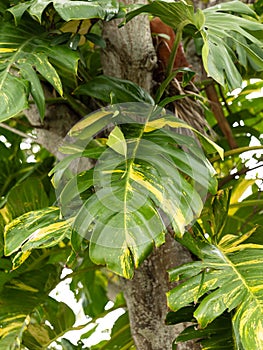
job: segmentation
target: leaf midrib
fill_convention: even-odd
[[[127,199],[128,191],[130,183],[131,176],[133,169],[134,163],[136,158],[136,154],[145,129],[146,128],[142,127],[140,133],[136,139],[135,145],[131,156],[127,171],[126,172],[126,178],[124,190],[124,226],[126,241],[128,237],[127,220],[127,216],[129,211],[127,207]],[[145,125],[147,124],[151,116],[152,112],[151,110],[145,121]]]

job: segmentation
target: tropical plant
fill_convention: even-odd
[[[155,1],[145,5],[130,5],[111,0],[87,1],[27,1],[3,0],[0,5],[0,120],[1,175],[0,242],[0,349],[161,349],[263,349],[262,211],[262,99],[263,41],[262,6],[260,1],[248,6],[239,1],[227,2],[201,10],[183,2]],[[168,64],[158,76],[155,86],[151,77],[148,92],[142,76],[139,84],[125,78],[133,52],[122,65],[124,73],[111,76],[103,74],[107,71],[104,55],[117,49],[106,39],[106,26],[111,25],[124,37],[133,26],[145,30],[148,17],[141,14],[158,17],[176,33]],[[195,49],[207,74],[194,80],[194,68],[184,67],[174,70],[177,52],[181,42]],[[73,310],[53,294],[57,286],[66,280],[87,319],[80,325]],[[122,313],[109,332],[109,338],[91,343],[100,319],[105,318],[117,310]],[[144,64],[145,74],[152,74],[155,64],[150,67]],[[131,37],[133,51],[140,50],[136,45],[137,37]],[[76,331],[75,344],[66,332]],[[166,298],[170,310],[166,315]],[[170,283],[165,277],[168,268]]]

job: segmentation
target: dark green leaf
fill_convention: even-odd
[[[75,79],[78,61],[78,55],[68,48],[60,46],[56,47],[50,45],[51,39],[47,38],[43,28],[34,21],[28,20],[25,24],[21,24],[16,27],[11,23],[5,22],[1,19],[0,32],[0,51],[2,59],[0,63],[0,97],[3,102],[0,106],[1,121],[9,118],[27,108],[27,101],[29,92],[31,92],[39,110],[41,117],[44,117],[44,103],[43,92],[41,89],[39,78],[36,71],[58,91],[62,95],[63,93],[61,77],[65,76]],[[17,77],[17,70],[23,78]]]
[[[100,76],[93,79],[87,83],[78,87],[75,91],[75,94],[86,95],[99,99],[108,103],[111,103],[112,98],[112,94],[114,94],[114,103],[131,102],[145,102],[153,104],[153,100],[149,94],[144,90],[136,84],[129,81],[107,76]]]
[[[42,305],[37,307],[37,308],[30,316],[30,322],[26,330],[23,335],[23,344],[29,349],[41,350],[41,349],[45,348],[67,331],[71,329],[75,322],[75,316],[73,312],[65,303],[57,301],[49,297]]]

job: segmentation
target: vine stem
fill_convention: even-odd
[[[166,75],[169,77],[171,74],[173,70],[174,66],[174,64],[178,48],[180,43],[182,39],[182,31],[184,24],[183,22],[183,26],[179,26],[176,32],[175,38],[169,59]]]
[[[35,136],[27,134],[19,130],[9,126],[10,125],[3,124],[5,123],[0,122],[0,128],[2,128],[12,132],[13,133],[18,135],[24,138],[29,138],[35,141],[36,142],[37,142],[37,138]]]
[[[224,153],[224,157],[228,157],[233,155],[240,154],[244,152],[256,150],[263,150],[263,145],[261,146],[252,146],[242,147],[234,149],[227,151]],[[219,155],[214,157],[208,160],[212,163],[216,161],[220,160],[220,156]]]

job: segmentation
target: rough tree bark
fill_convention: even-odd
[[[172,348],[172,343],[176,336],[184,329],[185,325],[181,324],[177,326],[165,326],[165,317],[168,310],[165,293],[172,287],[168,280],[167,269],[177,265],[191,261],[190,253],[184,249],[181,245],[168,235],[166,243],[161,247],[155,250],[136,272],[132,280],[123,280],[122,285],[129,312],[131,329],[136,348],[139,350],[167,350]],[[152,73],[156,63],[156,55],[153,46],[150,30],[149,21],[147,16],[138,16],[122,28],[118,28],[119,21],[115,20],[108,23],[104,23],[103,34],[107,46],[102,55],[102,63],[104,74],[124,79],[128,79],[138,84],[150,92],[153,84]],[[178,350],[190,350],[200,349],[199,345],[190,342],[178,345]],[[136,0],[125,0],[126,4],[136,3]]]
[[[66,156],[59,152],[59,147],[63,142],[63,140],[70,128],[80,120],[80,116],[75,113],[68,105],[63,103],[64,104],[47,104],[45,112],[44,122],[42,122],[36,105],[31,105],[29,109],[25,110],[24,113],[27,118],[32,126],[35,127],[35,130],[37,138],[37,142],[47,149],[50,152],[59,160]],[[51,93],[43,86],[46,98],[53,97]]]
[[[147,16],[139,16],[121,28],[117,28],[121,20],[116,20],[104,23],[103,30],[103,36],[107,45],[102,55],[102,64],[104,74],[133,81],[150,92],[152,85],[152,72],[157,62],[156,54],[153,46],[149,24]],[[130,4],[136,3],[136,1],[130,0],[126,0],[125,3]],[[144,0],[139,3],[148,3]]]

